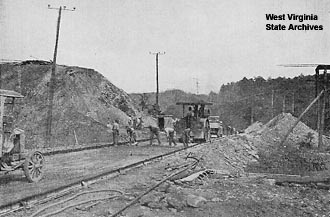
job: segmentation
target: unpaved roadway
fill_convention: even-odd
[[[66,185],[78,181],[83,178],[87,178],[109,170],[114,169],[158,155],[172,151],[177,148],[182,148],[182,144],[179,144],[176,148],[170,147],[166,144],[159,146],[149,146],[147,141],[135,146],[131,146],[125,145],[121,146],[75,152],[45,157],[46,164],[44,177],[39,183],[28,183],[22,170],[15,171],[6,175],[2,174],[0,177],[0,206],[4,205],[22,198]]]
[[[292,185],[278,186],[270,179],[245,173],[239,174],[231,173],[236,170],[221,162],[213,167],[209,162],[205,168],[217,168],[217,173],[199,180],[188,182],[177,180],[167,181],[146,195],[118,216],[125,217],[239,217],[293,217],[330,216],[330,198],[328,190],[319,190],[306,186]],[[9,214],[8,217],[25,217],[31,215],[42,208],[49,207],[37,215],[37,217],[48,216],[56,211],[55,217],[110,217],[137,198],[165,177],[178,171],[181,166],[194,160],[187,158],[188,154],[199,159],[203,158],[210,162],[215,155],[207,151],[214,147],[222,147],[225,143],[215,141],[215,143],[197,146],[183,152],[179,155],[173,155],[164,159],[140,168],[136,168],[111,179],[105,179],[81,189],[73,194],[34,207]],[[85,194],[50,208],[49,206],[80,193],[102,189],[120,190],[126,194],[115,198],[104,199],[103,198],[119,194],[111,192],[102,192]],[[91,202],[81,205],[77,204],[92,199],[101,199],[97,202]],[[224,156],[218,155],[213,161],[221,160]],[[198,165],[195,171],[199,171],[200,167]],[[204,165],[203,160],[198,164]]]

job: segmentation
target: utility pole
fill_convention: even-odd
[[[254,122],[254,113],[253,104],[251,107],[251,118],[250,116],[251,119],[250,121],[251,123],[250,122],[251,126]]]
[[[17,74],[18,72],[17,76],[18,74],[18,92],[22,94],[22,86],[21,88],[22,84],[22,72],[20,68],[19,67]]]
[[[158,67],[158,57],[159,55],[163,55],[166,53],[164,52],[158,52],[154,53],[150,52],[149,53],[156,56],[156,104],[158,109],[159,107],[159,82]]]
[[[294,115],[295,107],[295,93],[293,93],[292,106],[292,115]]]
[[[2,66],[0,63],[0,90],[2,87]]]
[[[46,132],[46,138],[48,146],[50,146],[51,140],[52,119],[53,102],[54,94],[54,83],[56,71],[57,47],[58,49],[59,32],[60,28],[61,14],[62,10],[73,11],[77,8],[73,7],[73,8],[68,10],[66,6],[60,6],[59,8],[55,8],[48,5],[48,9],[54,9],[59,11],[58,16],[56,33],[56,37],[54,53],[53,60],[52,68],[49,85],[48,105],[47,119]]]
[[[285,113],[286,107],[285,103],[286,99],[286,95],[284,95],[282,109],[282,113]]]
[[[256,96],[253,96],[252,100],[251,98],[251,109],[250,120],[250,124],[251,126],[254,122],[254,107],[256,99]]]
[[[273,119],[274,115],[274,90],[272,90],[272,94],[271,101],[272,99],[271,104],[271,116]]]
[[[198,78],[194,78],[192,79],[196,80],[196,92],[198,96],[199,93],[199,79]]]
[[[327,89],[327,70],[325,67],[324,71],[323,82],[323,87],[324,93],[320,100],[321,107],[320,108],[320,121],[319,138],[318,137],[319,142],[318,147],[321,149],[325,148],[324,147],[323,138],[322,138],[324,133],[325,125],[325,119],[326,101],[327,96],[328,98]]]
[[[322,100],[318,100],[317,103],[317,124],[318,140],[318,147],[319,149],[322,145],[322,141],[320,141],[320,138],[322,138],[322,136],[320,132],[321,131],[320,128],[321,120],[320,111],[321,105],[320,101]],[[316,97],[318,95],[320,90],[319,84],[320,80],[319,82],[320,77],[319,72],[318,66],[315,70],[315,93]]]

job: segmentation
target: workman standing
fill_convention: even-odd
[[[119,137],[119,120],[115,120],[115,121],[112,127],[113,137],[113,142],[114,146],[117,146],[118,145]]]
[[[198,112],[199,112],[199,116],[200,118],[204,118],[205,116],[204,115],[205,105],[201,105]]]
[[[183,133],[183,141],[184,147],[188,147],[188,145],[190,138],[191,125],[192,119],[194,115],[192,109],[192,107],[189,107],[188,110],[187,114],[185,118],[186,118],[186,127]]]
[[[165,132],[166,131],[169,143],[169,147],[170,146],[172,145],[172,141],[175,147],[177,145],[174,139],[175,133],[174,129],[172,128],[165,128]]]
[[[169,118],[167,124],[166,128],[165,126],[165,131],[169,142],[169,146],[173,145],[172,144],[172,141],[175,147],[177,145],[174,139],[175,133],[174,126],[174,122],[172,118]]]
[[[133,119],[133,125],[132,123],[133,129],[137,129],[137,119],[135,116]]]
[[[158,139],[158,144],[161,145],[159,134],[159,129],[160,128],[156,127],[149,125],[148,127],[150,131],[150,145],[151,147],[154,137],[155,134],[157,141]]]
[[[112,129],[113,125],[111,122],[110,118],[109,117],[108,121],[107,125],[106,125],[108,129],[107,130],[107,131],[110,135],[112,133]],[[110,138],[110,140],[111,140],[111,139]]]
[[[186,128],[191,128],[191,125],[192,119],[194,115],[192,109],[192,107],[190,107],[189,106],[188,111],[186,115]]]
[[[188,128],[184,130],[183,133],[183,143],[184,147],[188,147],[188,143],[190,142],[190,128]]]
[[[137,145],[136,136],[136,134],[131,120],[129,120],[128,125],[126,128],[128,136],[129,136],[129,140],[130,144],[133,144],[134,142],[134,145]]]

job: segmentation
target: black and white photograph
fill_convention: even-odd
[[[322,0],[104,0],[0,0],[0,217],[224,217],[330,217],[330,0]]]

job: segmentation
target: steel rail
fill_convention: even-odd
[[[203,143],[194,143],[193,145],[175,150],[170,152],[159,155],[143,160],[124,166],[101,173],[87,178],[83,178],[70,184],[59,187],[40,193],[25,197],[9,203],[8,204],[0,205],[0,216],[2,216],[21,209],[35,205],[45,203],[53,199],[59,198],[72,192],[80,189],[86,185],[89,185],[95,183],[104,179],[114,177],[121,174],[123,172],[142,166],[157,160],[161,160],[165,157],[167,157],[188,149],[195,147],[199,145],[207,144],[207,142]]]

